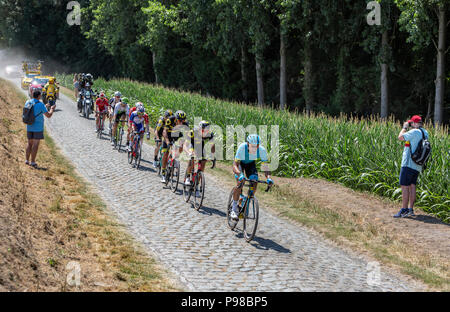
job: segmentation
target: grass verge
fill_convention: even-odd
[[[157,263],[126,231],[125,227],[115,221],[114,217],[110,215],[104,202],[76,172],[73,166],[60,152],[54,142],[46,133],[45,138],[41,143],[37,159],[41,170],[36,170],[24,164],[24,149],[26,145],[26,132],[20,118],[21,109],[26,98],[15,86],[0,78],[0,90],[2,95],[0,106],[8,105],[7,114],[1,118],[2,133],[7,135],[0,135],[0,140],[7,152],[0,151],[2,163],[2,186],[11,197],[11,204],[5,199],[0,202],[1,214],[8,213],[4,227],[11,236],[6,238],[0,246],[1,254],[5,249],[5,263],[0,266],[0,289],[19,291],[24,290],[43,291],[180,291],[181,287],[174,277]],[[72,286],[66,283],[68,264],[74,261],[79,264],[81,269],[80,284]],[[6,212],[7,207],[18,202],[17,198],[21,198],[20,209],[16,209],[20,214],[16,221],[14,212]],[[24,231],[24,235],[17,234],[12,228],[19,228]],[[11,283],[4,283],[3,274],[10,277]],[[23,258],[24,253],[29,255],[30,263]],[[4,167],[4,161],[9,163],[9,167]],[[15,249],[20,251],[15,255]]]

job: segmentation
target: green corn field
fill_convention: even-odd
[[[267,108],[263,108],[206,97],[199,94],[179,91],[124,79],[107,81],[102,79],[96,79],[93,89],[102,90],[110,97],[117,89],[132,102],[143,101],[153,125],[165,109],[184,110],[188,116],[189,121],[193,122],[193,117],[201,117],[225,129],[226,125],[279,125],[280,141],[280,163],[275,175],[285,177],[312,177],[321,178],[342,184],[353,189],[372,192],[396,200],[401,200],[401,191],[398,180],[404,143],[397,139],[402,124],[393,120],[381,121],[374,117],[360,120],[344,116],[334,118],[320,114],[310,116]],[[426,211],[435,215],[445,222],[450,223],[449,173],[448,161],[450,157],[450,143],[447,127],[436,129],[429,125],[424,125],[429,133],[432,146],[432,159],[419,177],[417,193],[417,205]],[[57,75],[58,82],[71,89],[73,75]]]

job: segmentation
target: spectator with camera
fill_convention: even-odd
[[[417,180],[429,155],[426,155],[426,158],[423,162],[423,154],[421,159],[418,159],[415,154],[418,150],[422,153],[423,148],[422,144],[428,140],[428,132],[422,128],[422,118],[416,114],[408,121],[403,124],[403,127],[398,137],[399,141],[404,141],[405,145],[403,153],[399,180],[402,191],[402,207],[398,213],[394,215],[394,218],[399,218],[403,217],[414,216],[414,211],[413,209],[416,198],[416,190]]]

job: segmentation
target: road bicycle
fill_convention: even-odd
[[[134,163],[133,167],[137,167],[135,168],[139,170],[142,152],[142,145],[143,139],[142,141],[139,132],[133,131],[131,135],[132,137],[132,142],[131,151],[128,151],[128,160],[129,164],[133,164],[133,160],[135,162]]]
[[[114,136],[114,148],[117,148],[120,153],[122,145],[122,143],[124,132],[124,123],[127,121],[125,120],[120,120],[116,129],[116,132]]]
[[[159,176],[161,175],[161,171],[162,163],[161,165],[162,159],[162,143],[160,147],[159,146],[157,157],[155,161],[155,165],[158,171],[157,170],[157,175]],[[156,139],[155,140],[156,146],[163,141]]]
[[[196,163],[194,156],[191,157],[192,164],[190,173],[186,169],[183,186],[183,193],[185,201],[188,202],[194,192],[194,207],[197,211],[202,207],[202,203],[204,198],[205,186],[205,178],[204,174],[201,170],[201,162],[197,161]],[[191,181],[190,185],[186,185],[185,182],[189,173],[191,177]],[[195,167],[197,164],[197,169],[195,172]]]
[[[268,183],[267,181],[251,180],[244,178],[240,183],[239,187],[235,186],[230,193],[228,201],[227,210],[227,223],[231,230],[234,230],[237,225],[242,218],[243,222],[243,232],[245,240],[249,242],[253,239],[256,233],[257,228],[259,219],[259,204],[257,199],[254,195],[254,188],[253,184],[257,183],[269,185],[265,191],[268,192],[273,185]],[[241,194],[239,200],[238,207],[239,211],[238,215],[240,219],[236,221],[232,219],[230,215],[232,210],[233,196],[236,189],[244,187],[245,186],[249,187],[248,191],[247,196]],[[250,182],[246,185],[245,184],[246,182]]]
[[[179,180],[180,166],[180,162],[172,157],[172,153],[170,147],[174,145],[170,144],[169,145],[169,149],[167,153],[169,153],[169,154],[165,176],[165,183],[166,187],[170,181],[170,187],[171,191],[175,193],[177,191]]]
[[[96,111],[96,115],[98,115],[97,119],[98,118],[100,118],[99,128],[98,126],[97,129],[97,138],[101,139],[103,134],[104,126],[104,118],[103,118],[106,113],[107,112],[100,112]],[[112,131],[111,129],[110,131]]]

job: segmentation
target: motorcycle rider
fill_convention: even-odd
[[[46,85],[44,86],[43,91],[45,94],[46,100],[50,106],[51,107],[56,105],[56,101],[57,95],[59,91],[59,87],[56,85],[55,80],[54,78],[50,78]],[[49,99],[49,95],[51,95],[54,97],[50,99]]]
[[[89,82],[86,82],[85,87],[81,90],[80,95],[78,102],[78,109],[80,113],[82,110],[82,102],[84,97],[86,93],[86,92],[90,92],[92,96],[93,94],[94,96],[92,89],[91,91],[91,86]],[[92,105],[91,109],[93,109],[93,103],[90,104]]]

